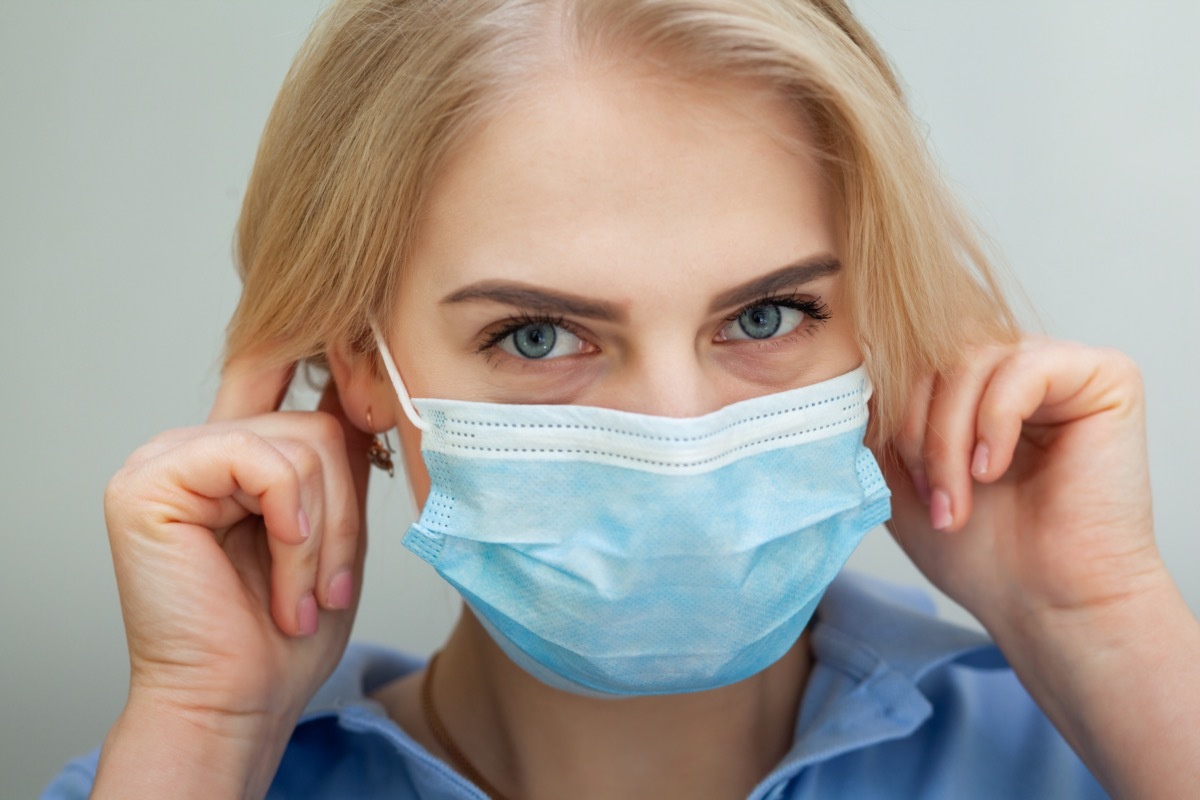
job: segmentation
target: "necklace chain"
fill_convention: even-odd
[[[474,766],[458,746],[443,723],[434,704],[432,686],[439,654],[435,653],[430,659],[421,686],[421,703],[425,720],[438,744],[447,754],[452,764],[457,771],[474,784],[492,800],[507,800]]]

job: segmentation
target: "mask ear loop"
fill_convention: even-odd
[[[372,319],[369,323],[386,370],[392,382],[403,410],[410,422],[420,431],[429,431],[430,425],[420,417],[412,403],[410,396],[395,364],[389,349],[376,323]]]

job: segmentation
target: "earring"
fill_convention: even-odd
[[[395,468],[392,456],[395,452],[392,448],[386,432],[384,432],[382,440],[378,434],[374,436],[368,448],[367,455],[368,459],[372,465],[387,472],[390,477],[394,477]],[[369,428],[373,428],[373,423],[370,407],[366,415]]]

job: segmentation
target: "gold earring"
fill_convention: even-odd
[[[367,457],[372,465],[387,472],[390,477],[394,477],[395,468],[392,456],[395,452],[392,448],[386,432],[384,432],[382,440],[378,434],[374,436],[368,448]],[[366,414],[369,428],[374,429],[370,407]]]

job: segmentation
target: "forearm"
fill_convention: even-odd
[[[128,705],[105,739],[91,797],[95,800],[136,797],[205,798],[224,800],[263,797],[271,783],[287,740],[259,721],[238,720],[213,723],[199,715],[171,709],[161,704],[142,702]]]
[[[1089,611],[1038,611],[992,631],[1026,688],[1105,787],[1117,798],[1167,798],[1200,797],[1200,624],[1188,608],[1174,583],[1165,575],[1144,593]]]

